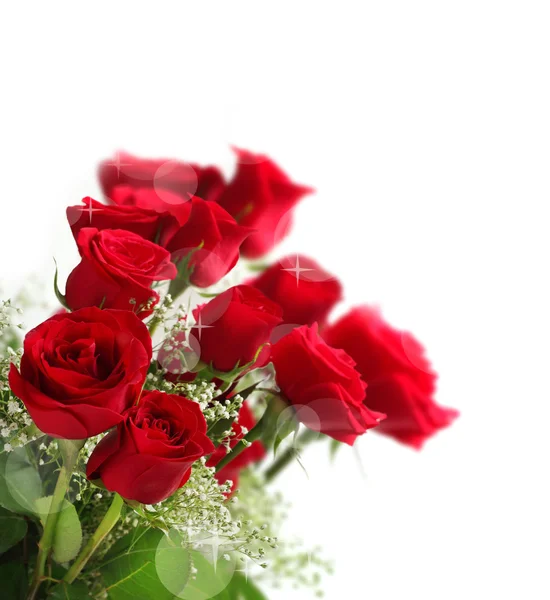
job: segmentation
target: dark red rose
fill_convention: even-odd
[[[190,263],[192,270],[189,282],[198,287],[207,287],[216,283],[234,267],[239,258],[239,248],[250,232],[248,228],[240,226],[228,213],[217,204],[195,197],[184,205],[189,214],[183,225],[171,239],[167,245],[167,249],[172,253],[172,260],[177,263],[191,254]]]
[[[145,239],[162,245],[164,240],[172,236],[179,226],[176,218],[168,213],[159,213],[155,211],[128,205],[121,206],[105,205],[89,197],[83,199],[84,206],[72,206],[67,208],[67,216],[75,241],[81,229],[93,227],[99,230],[108,229],[123,229],[139,235]]]
[[[217,196],[224,184],[222,173],[215,167],[203,167],[169,159],[142,159],[126,153],[119,153],[111,160],[103,161],[99,167],[99,179],[105,196],[117,204],[130,205],[156,210],[160,212],[173,209],[177,211],[180,200],[184,202],[194,195],[207,199]],[[138,192],[133,196],[127,192],[130,188]],[[142,191],[148,189],[154,193],[146,195]]]
[[[254,280],[250,284],[262,291],[267,297],[281,306],[283,310],[283,320],[289,324],[310,325],[316,322],[323,324],[332,308],[342,299],[342,287],[339,281],[321,267],[313,260],[301,255],[295,255],[283,258],[274,265],[270,267]]]
[[[426,439],[440,429],[450,424],[458,415],[457,411],[439,406],[434,400],[435,386],[437,376],[424,356],[424,349],[410,334],[393,329],[383,320],[378,312],[367,306],[354,309],[335,323],[324,330],[323,336],[331,346],[345,350],[357,363],[357,369],[368,384],[367,400],[369,407],[387,413],[387,418],[377,430],[415,448],[420,448]]]
[[[170,496],[188,481],[193,463],[202,457],[212,453],[215,449],[207,434],[207,424],[198,404],[183,397],[156,391],[144,392],[138,404],[127,411],[125,420],[99,443],[91,455],[87,467],[87,475],[90,480],[100,479],[108,490],[118,493],[125,498],[147,504],[159,503]]]
[[[364,403],[366,385],[354,367],[355,363],[346,352],[332,348],[319,336],[317,325],[298,327],[273,345],[271,358],[276,371],[276,381],[288,402],[297,409],[297,417],[309,428],[323,433],[338,440],[352,445],[356,438],[370,428],[377,426],[384,415],[369,409]]]
[[[66,298],[68,306],[73,310],[87,306],[99,306],[103,308],[132,309],[142,318],[150,314],[152,310],[143,308],[153,299],[152,305],[158,301],[159,295],[150,288],[154,281],[174,279],[177,273],[176,267],[170,261],[170,255],[166,250],[134,233],[122,230],[84,228],[79,232],[77,243],[82,258],[81,262],[69,275],[66,286]]]
[[[229,372],[238,366],[243,367],[257,358],[255,366],[262,366],[269,358],[269,340],[274,327],[281,323],[281,308],[265,297],[259,290],[247,285],[240,285],[228,289],[209,302],[197,308],[193,313],[198,326],[192,329],[191,334],[199,343],[201,360],[218,370]]]
[[[275,163],[265,156],[238,149],[235,149],[239,162],[235,176],[217,197],[217,202],[222,206],[242,225],[252,228],[256,231],[243,244],[242,252],[245,257],[256,258],[266,254],[288,233],[290,226],[291,210],[303,196],[313,191],[311,188],[295,184],[289,178]]]
[[[255,441],[237,456],[225,467],[216,473],[216,478],[221,485],[230,479],[233,483],[232,492],[238,487],[239,478],[241,471],[252,464],[260,461],[267,455],[263,445],[260,441]],[[232,428],[234,434],[229,441],[230,448],[233,449],[246,435],[245,431],[250,431],[256,425],[256,421],[252,412],[246,403],[244,403],[239,413],[238,422],[234,422]],[[225,445],[219,445],[207,462],[207,467],[214,467],[226,456],[227,452]]]
[[[12,364],[9,379],[12,390],[24,403],[39,429],[50,436],[71,439],[84,439],[101,433],[122,421],[122,413],[136,402],[143,386],[152,355],[151,339],[147,328],[131,311],[105,310],[89,307],[74,312],[54,315],[26,335],[20,371]]]

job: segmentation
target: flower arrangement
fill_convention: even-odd
[[[323,594],[318,573],[331,567],[314,552],[303,552],[275,535],[286,510],[283,500],[265,487],[311,443],[329,443],[332,452],[372,429],[418,449],[430,435],[451,423],[457,412],[438,405],[434,399],[436,375],[415,338],[388,325],[377,311],[367,306],[354,308],[335,323],[329,320],[332,308],[342,299],[342,287],[337,278],[307,256],[287,256],[270,265],[258,265],[289,231],[294,206],[313,189],[295,183],[268,157],[237,149],[237,170],[230,181],[216,168],[168,160],[144,160],[123,153],[99,165],[99,179],[105,198],[102,202],[89,198],[67,209],[67,218],[81,258],[60,292],[56,272],[54,286],[62,308],[20,339],[19,311],[9,300],[0,303],[0,575],[4,599],[202,600],[265,600],[262,581],[269,572],[276,579],[291,577]],[[240,257],[247,276],[234,269]]]

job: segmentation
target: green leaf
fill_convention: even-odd
[[[0,454],[0,505],[14,513],[35,514],[35,502],[42,494],[42,484],[39,473],[28,457],[24,447],[20,447],[9,453]]]
[[[0,509],[0,555],[16,544],[27,534],[27,523],[24,518],[3,509]]]
[[[54,260],[56,268],[54,278],[54,291],[57,298],[63,307],[69,309],[68,305],[67,304],[66,298],[60,291],[58,287],[58,268],[57,263],[54,258]]]
[[[26,596],[28,585],[28,578],[26,570],[24,566],[21,562],[11,562],[0,565],[0,577],[2,598],[13,600],[23,600]]]
[[[87,600],[91,598],[86,583],[77,581],[70,585],[66,582],[62,582],[54,587],[48,596],[48,600]]]
[[[177,596],[183,600],[232,600],[232,596],[229,595],[228,589],[235,570],[234,560],[226,561],[222,556],[217,560],[215,568],[211,561],[198,551],[191,551],[190,554],[191,563],[197,571],[193,578],[190,578],[187,584],[184,588]]]
[[[67,563],[77,556],[82,544],[82,528],[75,507],[65,499],[58,518],[53,543],[53,558],[59,563]],[[39,498],[36,502],[36,509],[44,524],[47,517],[52,498],[52,496]]]
[[[267,600],[267,598],[252,581],[252,580],[239,573],[235,573],[229,589],[231,596],[231,600]]]
[[[165,537],[162,531],[154,529],[145,530],[141,528],[132,532],[117,542],[109,552],[101,569],[108,594],[109,600],[146,600],[150,598],[156,600],[174,600],[174,594],[167,590],[157,575],[156,554],[160,542]],[[177,563],[174,555],[164,555],[173,568],[188,569],[188,557],[182,552],[181,556],[183,559],[178,567],[173,566]]]

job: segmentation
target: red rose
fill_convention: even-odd
[[[81,229],[91,227],[101,230],[106,229],[123,229],[134,233],[149,241],[162,244],[165,239],[171,237],[178,227],[178,223],[175,217],[167,213],[160,214],[156,211],[132,206],[107,206],[89,197],[83,199],[84,206],[72,206],[67,208],[67,216],[75,241]]]
[[[237,456],[225,467],[216,473],[216,478],[221,485],[229,480],[233,481],[233,492],[238,486],[238,482],[241,471],[250,465],[260,461],[265,457],[266,453],[263,444],[259,441],[255,441]],[[256,420],[246,402],[240,410],[238,420],[233,423],[232,428],[234,434],[230,439],[229,443],[231,450],[243,439],[246,434],[243,428],[250,432],[256,424]],[[218,446],[210,458],[207,463],[207,467],[214,467],[226,456],[227,452],[225,445]]]
[[[173,261],[177,263],[191,254],[190,263],[192,270],[190,277],[190,282],[197,287],[207,287],[216,283],[234,267],[239,258],[239,248],[250,232],[248,228],[240,226],[225,210],[215,203],[205,201],[196,197],[184,205],[188,212],[188,216],[183,225],[171,239],[166,247],[172,254]]]
[[[268,157],[243,150],[235,149],[239,162],[235,176],[218,196],[217,202],[227,210],[240,224],[257,230],[243,243],[243,255],[250,258],[257,258],[269,252],[289,231],[291,210],[304,195],[313,192],[310,188],[293,183],[285,173],[272,161]]]
[[[122,413],[136,402],[143,386],[152,355],[151,340],[146,326],[130,311],[102,310],[90,306],[72,313],[54,315],[26,335],[20,371],[12,364],[9,379],[12,390],[25,404],[33,420],[41,431],[51,436],[70,439],[83,439],[102,433],[123,420]]]
[[[215,449],[207,434],[207,424],[198,404],[183,397],[156,391],[144,392],[138,405],[133,407],[127,412],[125,420],[99,443],[91,455],[87,467],[87,477],[92,480],[100,478],[107,489],[118,493],[125,498],[147,504],[159,503],[170,496],[188,481],[193,463],[202,457],[212,453]]]
[[[420,448],[426,439],[438,430],[450,424],[458,414],[455,410],[440,407],[434,400],[435,384],[437,376],[424,356],[424,349],[410,334],[396,330],[385,323],[377,311],[367,307],[354,309],[324,331],[323,336],[331,346],[344,349],[357,363],[357,368],[368,385],[367,399],[369,407],[387,413],[387,418],[377,430],[413,447]]]
[[[197,308],[193,313],[199,326],[192,329],[192,336],[199,342],[201,360],[213,366],[216,370],[229,372],[238,366],[242,367],[257,358],[256,366],[261,366],[268,360],[269,352],[267,345],[274,327],[281,323],[281,308],[265,297],[259,290],[247,285],[240,285],[228,289],[209,302]],[[264,346],[264,350],[258,356],[258,351]]]
[[[289,324],[310,325],[316,322],[322,324],[326,319],[330,311],[342,299],[342,286],[338,280],[319,266],[314,260],[300,255],[284,257],[265,271],[250,284],[262,291],[267,297],[281,306],[283,310],[283,320]]]
[[[368,409],[364,403],[366,385],[354,367],[355,363],[344,351],[329,347],[318,334],[317,325],[312,327],[304,326],[295,329],[276,343],[272,349],[272,361],[276,371],[276,381],[288,402],[297,408],[297,417],[309,428],[323,433],[338,440],[352,445],[358,435],[362,434],[368,429],[376,426],[385,415]]]
[[[113,160],[103,161],[99,167],[99,179],[104,193],[109,199],[118,204],[131,205],[156,210],[160,212],[176,210],[180,201],[184,202],[194,195],[208,199],[216,196],[224,184],[222,173],[215,167],[203,167],[169,159],[141,159],[125,153],[118,153]],[[139,192],[134,196],[128,193],[129,188]],[[142,190],[150,190],[153,194],[144,194]]]
[[[185,206],[189,201],[191,197],[183,197],[169,190],[163,190],[161,199],[155,190],[150,188],[133,188],[128,185],[120,185],[115,187],[111,193],[111,200],[120,208],[139,210],[145,210],[157,213],[159,215],[170,215],[179,225],[183,224],[187,220],[189,213],[189,208]]]
[[[134,233],[122,230],[84,228],[79,232],[77,243],[82,258],[81,262],[69,275],[66,286],[66,299],[68,305],[72,310],[87,306],[99,306],[103,308],[133,309],[142,319],[152,312],[143,308],[153,299],[152,305],[158,301],[159,295],[150,288],[154,281],[174,279],[177,273],[176,267],[170,261],[170,255],[166,250]],[[132,307],[131,300],[135,301]]]

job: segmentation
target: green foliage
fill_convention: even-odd
[[[8,600],[22,600],[26,597],[28,585],[27,572],[22,562],[8,562],[0,565],[0,581],[2,598]]]
[[[217,560],[215,566],[211,561],[198,551],[190,551],[190,557],[194,570],[194,576],[190,577],[186,586],[177,596],[183,600],[209,600],[213,598],[220,600],[229,600],[232,598],[227,594],[227,589],[231,582],[235,568],[234,561],[230,558],[227,562],[222,556]]]
[[[22,517],[0,508],[0,555],[16,544],[27,534],[27,522]]]
[[[252,581],[252,580],[237,572],[234,576],[228,589],[231,600],[267,600],[267,598],[261,591]]]
[[[263,429],[261,436],[264,445],[268,448],[273,448],[274,452],[276,453],[281,443],[288,437],[293,434],[296,436],[299,430],[300,425],[295,416],[294,410],[290,407],[279,397],[273,396],[269,402],[267,409],[261,421]]]
[[[82,528],[75,507],[65,499],[57,521],[53,544],[53,558],[60,563],[67,563],[76,557],[82,544]],[[44,525],[52,500],[52,496],[39,498],[36,502],[36,509]]]
[[[335,439],[330,439],[329,448],[330,458],[333,462],[335,458],[337,453],[343,445],[343,443]]]
[[[190,279],[194,269],[194,267],[191,262],[195,253],[202,249],[204,243],[202,242],[198,247],[191,249],[178,260],[176,260],[177,276],[171,281],[168,292],[174,299],[184,292],[190,285]]]
[[[12,452],[0,454],[0,505],[14,513],[34,514],[36,500],[42,496],[42,484],[40,476],[36,468],[29,459],[24,448],[18,448]]]
[[[163,531],[152,529],[145,530],[140,528],[135,530],[120,540],[114,545],[106,556],[101,570],[110,600],[173,600],[174,594],[168,591],[157,575],[156,556],[158,546],[164,536]],[[166,556],[172,566],[175,564],[174,555]],[[184,570],[188,562],[186,556],[182,561]]]
[[[89,593],[88,588],[85,583],[78,581],[70,585],[65,582],[62,582],[53,588],[48,596],[48,600],[89,600],[91,597]]]

